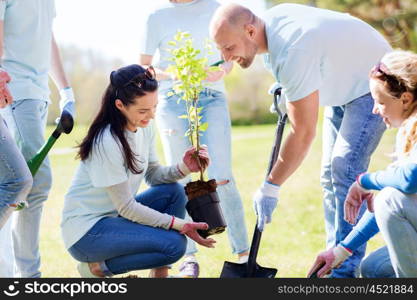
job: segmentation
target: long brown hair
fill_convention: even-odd
[[[120,99],[125,106],[134,104],[136,98],[157,90],[158,84],[156,80],[152,69],[145,69],[138,65],[130,65],[112,72],[110,76],[110,83],[107,87],[103,96],[100,109],[97,115],[89,128],[87,135],[79,145],[79,151],[77,157],[84,161],[88,158],[91,153],[94,146],[97,146],[101,142],[103,133],[105,128],[110,124],[110,131],[113,137],[120,142],[119,146],[124,155],[126,165],[131,172],[138,175],[144,171],[139,165],[138,155],[132,150],[125,136],[125,128],[127,124],[127,119],[115,105],[116,99]]]

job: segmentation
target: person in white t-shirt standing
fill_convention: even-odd
[[[165,71],[171,62],[168,42],[173,40],[178,30],[189,32],[193,39],[193,46],[201,51],[201,57],[207,57],[209,65],[218,62],[221,58],[219,51],[213,47],[212,54],[206,52],[204,46],[209,36],[208,29],[211,17],[220,5],[216,0],[172,0],[150,14],[146,23],[140,58],[140,65],[155,65],[160,87],[159,92],[160,102],[156,119],[162,142],[167,163],[172,164],[177,163],[181,160],[183,151],[189,147],[190,143],[185,134],[188,128],[188,121],[177,117],[186,114],[186,105],[172,89],[175,82],[169,73]],[[206,88],[199,94],[199,105],[204,108],[201,113],[202,120],[210,125],[201,137],[202,144],[206,144],[210,150],[211,158],[211,164],[208,168],[208,178],[217,180],[218,186],[217,191],[219,195],[220,202],[227,226],[227,232],[233,254],[237,254],[239,262],[247,261],[249,247],[242,200],[240,195],[232,172],[231,145],[231,123],[223,79],[233,66],[231,62],[221,64],[222,71],[210,72],[205,83]],[[199,265],[196,257],[197,247],[193,241],[188,240],[186,257],[180,267],[179,277],[195,278],[199,276]],[[187,183],[191,179],[187,177],[182,183]],[[159,58],[155,60],[154,55],[159,53]]]
[[[59,91],[61,98],[59,104],[61,111],[65,110],[75,117],[75,101],[73,91],[65,74],[58,47],[53,34],[53,23],[56,13],[54,0],[33,0],[29,1],[3,0],[0,4],[0,51],[2,68],[10,74],[11,80],[8,86],[14,99],[13,103],[0,110],[0,114],[6,122],[11,134],[26,161],[33,157],[45,142],[44,135],[50,101],[49,79],[50,75]],[[36,175],[33,179],[33,185],[26,199],[28,204],[24,209],[15,214],[12,229],[15,260],[10,257],[5,263],[9,269],[15,265],[16,274],[8,274],[8,277],[41,277],[40,267],[41,261],[39,248],[40,224],[44,202],[47,200],[52,183],[52,175],[48,157],[41,165]],[[12,247],[12,242],[5,232],[5,240],[0,241],[0,253],[7,253]]]
[[[277,204],[279,189],[301,164],[306,155],[315,136],[320,104],[325,107],[323,129],[323,149],[321,181],[324,191],[324,206],[327,237],[327,247],[335,247],[351,230],[352,226],[343,219],[343,206],[349,187],[354,181],[357,175],[367,170],[371,155],[374,151],[385,129],[385,125],[380,117],[372,114],[373,100],[369,90],[368,72],[391,48],[388,42],[374,29],[364,22],[347,14],[296,4],[283,4],[270,8],[261,19],[244,6],[229,4],[218,9],[210,24],[210,33],[226,61],[235,61],[244,68],[251,65],[256,54],[264,54],[266,65],[282,88],[291,127],[278,159],[267,179],[254,195],[254,205],[258,218],[258,227],[262,231],[265,223],[271,222],[272,213]],[[356,250],[353,254],[340,268],[333,270],[331,277],[357,277],[358,266],[365,253],[365,245]]]

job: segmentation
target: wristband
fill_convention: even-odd
[[[353,250],[352,250],[344,245],[343,242],[342,242],[338,245],[342,247],[351,254],[353,253]]]
[[[356,181],[358,184],[358,185],[362,187],[360,183],[360,177],[364,174],[366,173],[361,173],[356,176]]]
[[[369,192],[369,190],[363,187],[360,181],[361,177],[366,174],[365,172],[363,173],[359,173],[361,174],[357,175],[356,180],[357,185],[365,192]]]
[[[185,224],[187,224],[188,223],[184,220],[180,218],[177,218],[173,216],[172,223],[172,227],[170,228],[177,230],[177,231],[181,231],[183,228]]]
[[[332,268],[334,268],[341,264],[343,262],[349,257],[352,255],[352,252],[351,252],[340,244],[333,248],[333,252],[335,259],[333,263],[332,264]]]
[[[171,230],[173,226],[175,218],[173,215],[168,229],[169,230]]]
[[[191,172],[184,162],[182,162],[177,165],[177,169],[183,177],[184,177],[191,173]]]

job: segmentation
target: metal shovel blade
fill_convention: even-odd
[[[256,263],[251,273],[248,272],[248,263],[235,263],[226,261],[223,266],[223,268],[220,277],[223,278],[245,278],[249,277],[254,278],[274,278],[277,272],[277,269],[264,267],[261,266]]]
[[[256,224],[252,240],[248,261],[245,263],[234,263],[226,261],[223,266],[223,268],[220,277],[223,278],[274,278],[277,272],[277,269],[264,267],[260,266],[256,261],[257,256],[262,233],[258,228],[257,224]]]
[[[262,233],[258,228],[258,224],[256,224],[255,228],[249,253],[248,262],[239,264],[226,261],[223,266],[220,276],[222,278],[274,278],[278,270],[274,268],[263,267],[257,264],[256,260],[259,248]],[[278,88],[273,92],[274,96],[274,107],[279,116],[279,117],[275,134],[275,141],[271,153],[267,176],[268,176],[277,160],[279,152],[284,129],[287,118],[287,114],[281,112],[278,106],[279,98],[281,94],[281,88]]]

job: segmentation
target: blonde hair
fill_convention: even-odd
[[[381,61],[387,68],[389,72],[389,75],[395,76],[404,87],[415,96],[415,92],[417,88],[417,54],[410,51],[399,50],[395,50],[386,54]]]
[[[403,137],[405,139],[403,145],[403,149],[397,149],[402,151],[402,154],[405,154],[406,156],[410,155],[410,153],[417,141],[417,119],[414,115],[413,117],[408,118],[401,127],[400,129]]]
[[[413,102],[408,112],[408,118],[405,120],[400,129],[405,140],[402,151],[404,155],[409,155],[414,146],[417,142],[417,67],[417,54],[410,51],[396,50],[386,54],[381,61],[387,69],[389,75],[394,76],[403,87],[405,88],[406,92],[410,92],[413,96]],[[392,94],[397,97],[394,93],[390,88],[388,84],[384,84],[390,94]]]

